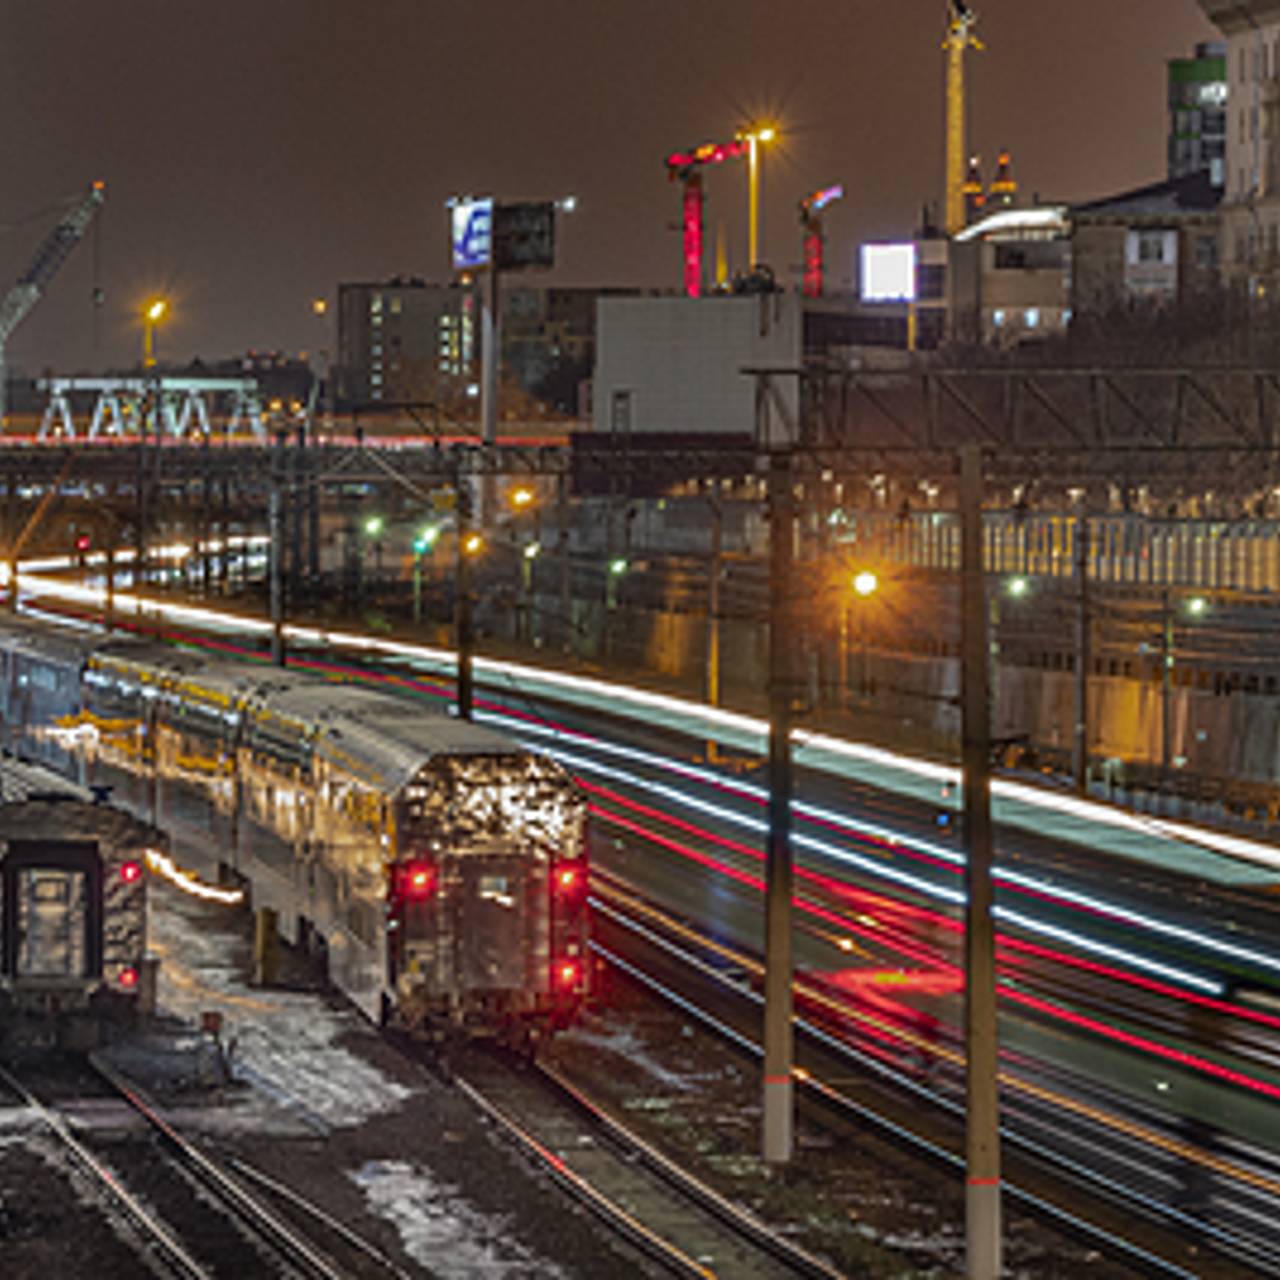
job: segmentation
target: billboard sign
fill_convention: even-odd
[[[531,267],[553,267],[555,259],[555,204],[551,202],[531,202],[498,205],[493,213],[493,258],[500,270],[515,270]]]
[[[491,260],[494,216],[494,203],[491,198],[454,200],[450,205],[453,266],[455,270],[469,270],[488,266]]]
[[[915,243],[863,244],[861,251],[861,300],[867,303],[898,303],[917,301],[917,249]]]

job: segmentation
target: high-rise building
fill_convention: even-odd
[[[1169,136],[1168,143],[1168,176],[1171,180],[1189,177],[1201,171],[1208,173],[1212,186],[1222,188],[1225,184],[1228,83],[1227,74],[1227,45],[1223,42],[1206,42],[1197,45],[1192,57],[1173,59],[1168,64]]]
[[[461,414],[478,395],[480,347],[480,304],[476,289],[457,283],[437,284],[399,276],[386,283],[350,283],[339,285],[337,395],[339,404],[374,407],[380,404],[430,403],[446,414]],[[576,414],[579,386],[590,377],[595,355],[596,301],[601,297],[631,291],[504,284],[501,293],[502,375],[507,384],[519,388],[557,413]]]
[[[1225,274],[1247,282],[1258,291],[1280,282],[1280,12],[1274,0],[1199,0],[1200,6],[1225,37],[1227,85],[1226,108],[1225,194],[1222,209],[1221,265]]]

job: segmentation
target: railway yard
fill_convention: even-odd
[[[294,1275],[473,1277],[684,1275],[947,1275],[964,1257],[959,1193],[946,1175],[878,1134],[808,1112],[801,1121],[799,1167],[785,1180],[770,1180],[752,1153],[759,1105],[751,1060],[617,969],[603,974],[598,1005],[545,1055],[545,1071],[482,1053],[458,1056],[447,1080],[425,1066],[410,1045],[385,1038],[347,1004],[320,989],[298,956],[271,990],[250,985],[252,930],[244,910],[196,900],[159,882],[151,887],[150,946],[160,960],[158,1019],[92,1055],[91,1061],[32,1049],[8,1062],[0,1135],[0,1220],[9,1276]],[[1124,1276],[1133,1272],[1016,1211],[1009,1230],[1013,1274]],[[126,1080],[199,1154],[181,1151],[120,1092]],[[712,1186],[733,1206],[706,1207]],[[14,1086],[30,1090],[48,1110],[38,1110]],[[622,1122],[624,1131],[598,1118],[597,1107]],[[217,1038],[206,1029],[210,1013],[222,1020]]]

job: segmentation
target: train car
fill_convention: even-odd
[[[70,714],[64,701],[49,700],[54,723],[23,723],[13,735],[70,755],[69,771],[112,788],[112,798],[168,833],[178,857],[192,865],[246,882],[255,906],[275,909],[286,937],[322,946],[332,981],[371,1017],[432,1037],[486,1036],[529,1045],[569,1022],[588,991],[585,802],[560,766],[490,730],[448,717],[433,705],[311,675],[237,663],[138,639],[98,637],[94,643],[63,635],[52,661],[62,671],[82,653],[79,708]],[[22,660],[39,666],[39,636],[20,626]],[[0,654],[12,640],[7,624],[0,626]]]
[[[162,833],[48,769],[7,755],[0,757],[0,1008],[7,1014],[37,1014],[47,1017],[90,1011],[117,1017],[135,1012],[143,981],[146,944],[146,854],[167,847]]]

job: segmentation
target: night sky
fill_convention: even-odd
[[[560,268],[527,280],[674,287],[679,279],[678,190],[666,182],[661,160],[669,150],[731,135],[750,116],[776,115],[786,135],[765,161],[764,256],[790,284],[800,254],[794,204],[809,190],[843,181],[848,197],[829,217],[832,279],[849,278],[859,238],[911,234],[923,199],[941,199],[945,0],[491,0],[484,4],[405,0],[0,0],[0,94],[4,95],[0,259],[6,289],[55,218],[48,210],[99,176],[110,184],[97,252],[107,299],[95,329],[91,299],[95,251],[86,240],[9,347],[10,363],[30,372],[100,368],[138,359],[138,305],[154,289],[173,295],[175,318],[161,333],[161,356],[218,358],[251,348],[312,349],[333,341],[309,308],[313,295],[335,295],[337,282],[410,274],[443,280],[448,269],[443,200],[454,191],[490,191],[508,199],[578,195],[580,210],[560,223]],[[971,59],[970,147],[990,159],[1007,144],[1025,192],[1070,200],[1111,193],[1165,176],[1165,60],[1214,35],[1193,0],[975,0],[987,51]],[[710,183],[709,232],[723,218],[735,263],[745,256],[745,165],[719,171]]]

